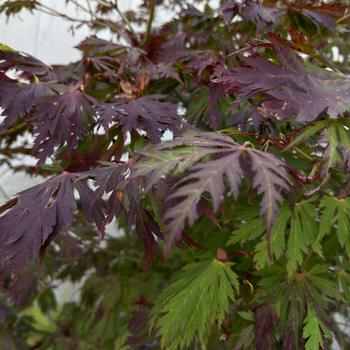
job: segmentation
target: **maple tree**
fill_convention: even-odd
[[[92,34],[77,46],[82,59],[66,65],[51,65],[0,43],[0,77],[1,137],[0,164],[14,172],[22,172],[41,179],[40,183],[21,192],[0,205],[0,349],[11,349],[127,349],[317,350],[349,348],[350,258],[350,122],[349,40],[350,8],[347,1],[223,0],[215,4],[210,1],[142,0],[137,11],[122,12],[116,0],[65,0],[77,8],[77,18],[59,11],[40,0],[4,0],[0,6],[0,18],[9,19],[25,11],[55,15],[71,22],[73,30],[87,25]],[[67,301],[57,292],[67,281],[77,292],[77,296]],[[175,13],[169,22],[159,25],[155,19],[164,10]],[[101,31],[109,31],[113,40],[98,38]],[[108,225],[123,231],[119,236],[111,233]]]

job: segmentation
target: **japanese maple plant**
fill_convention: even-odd
[[[59,11],[43,0],[6,0],[0,6],[1,26],[11,26],[11,18],[27,11],[59,16],[70,22],[73,30],[85,26],[92,34],[76,47],[81,53],[81,60],[65,65],[50,65],[3,43],[0,47],[1,166],[15,172],[24,172],[42,181],[11,198],[0,206],[0,349],[24,349],[125,350],[129,349],[288,350],[350,349],[350,117],[350,25],[349,1],[218,1],[144,0],[137,10],[123,12],[116,0],[65,0],[66,4],[77,9],[75,16]],[[77,292],[71,299],[62,297],[62,285],[67,284]],[[174,15],[170,22],[159,24],[164,13]]]

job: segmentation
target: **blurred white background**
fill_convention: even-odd
[[[11,17],[7,24],[4,16],[0,17],[0,43],[4,43],[16,50],[26,52],[43,61],[50,64],[61,64],[70,62],[79,58],[79,51],[73,47],[89,35],[89,29],[85,26],[76,30],[74,36],[69,29],[72,23],[59,17],[54,17],[44,13],[38,12],[30,12],[25,10],[15,17]],[[71,4],[67,6],[64,0],[44,0],[43,2],[58,11],[65,13],[71,17],[86,18],[82,12],[76,6]],[[119,8],[124,11],[137,8],[140,0],[119,0]],[[100,32],[99,37],[110,38],[110,35],[106,32]],[[4,0],[0,0],[0,4],[4,2]]]

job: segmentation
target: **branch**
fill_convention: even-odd
[[[149,0],[151,1],[150,6],[150,16],[147,25],[147,27],[145,35],[143,39],[143,44],[145,44],[148,40],[149,39],[152,27],[152,25],[154,18],[156,4],[156,0]]]
[[[114,3],[114,7],[117,12],[126,26],[127,26],[130,31],[135,37],[138,43],[140,42],[140,39],[138,35],[134,30],[131,24],[128,19],[125,15],[120,9],[118,5],[118,0],[115,0]]]
[[[58,11],[52,8],[41,3],[37,3],[40,7],[36,9],[42,12],[50,15],[64,18],[72,22],[89,23],[91,22],[88,20],[75,18],[68,15],[64,13]]]
[[[92,18],[94,16],[94,12],[90,3],[90,0],[86,0],[86,2],[89,12]]]

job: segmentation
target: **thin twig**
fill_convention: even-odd
[[[89,9],[85,7],[76,0],[70,0],[76,7],[81,9],[83,11],[91,15],[93,15],[93,13],[89,11]]]
[[[115,0],[114,3],[114,7],[117,12],[126,26],[127,26],[130,31],[135,37],[138,43],[140,42],[140,39],[138,35],[134,30],[131,24],[128,19],[125,15],[120,9],[118,5],[118,0]]]
[[[94,12],[90,3],[90,0],[86,0],[86,2],[89,12],[92,17],[94,16]]]
[[[156,3],[156,0],[149,0],[151,1],[150,6],[150,13],[149,20],[148,20],[146,32],[143,39],[143,44],[145,44],[148,40],[150,36],[152,28],[152,24],[154,19]]]
[[[70,16],[64,13],[58,11],[48,6],[41,3],[37,3],[40,7],[36,9],[47,14],[51,15],[64,18],[70,21],[75,22],[86,23],[90,23],[90,21],[88,20],[76,18]]]

